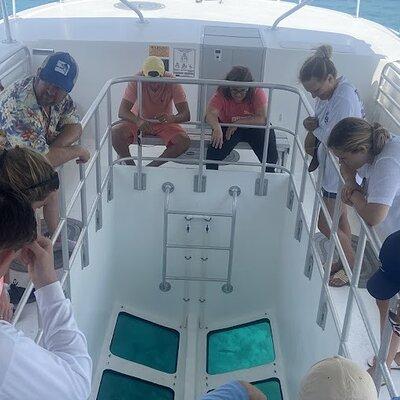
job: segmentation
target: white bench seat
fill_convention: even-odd
[[[276,140],[279,159],[278,160],[278,164],[285,166],[286,164],[286,160],[290,150],[290,145],[287,137],[285,133],[283,132],[276,131]],[[155,146],[163,146],[164,144],[161,138],[155,136],[147,135],[142,137],[142,144],[148,146],[146,145]],[[191,148],[200,148],[200,135],[194,130],[189,130],[188,134],[191,140]],[[250,145],[246,142],[241,142],[235,147],[236,150],[247,149],[245,150],[251,149]],[[209,144],[211,136],[211,131],[207,129],[205,137],[205,148],[207,148]]]

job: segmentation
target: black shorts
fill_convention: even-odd
[[[336,199],[337,197],[337,193],[333,192],[329,192],[327,191],[323,188],[321,188],[323,196],[323,197],[327,198]]]

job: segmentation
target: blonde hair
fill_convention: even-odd
[[[390,137],[390,135],[388,131],[378,123],[371,124],[363,119],[352,117],[348,117],[337,123],[331,132],[328,141],[328,147],[336,149],[345,152],[357,152],[362,150],[366,150],[374,156],[380,154]]]
[[[56,173],[45,157],[38,153],[28,148],[16,147],[8,150],[4,150],[0,155],[0,183],[7,184],[16,192],[25,198],[31,204],[36,201],[42,201],[46,199],[49,194],[53,191],[48,185],[41,185],[37,187],[31,187],[51,179]]]
[[[331,59],[332,55],[332,47],[329,45],[322,45],[316,49],[314,54],[305,61],[300,70],[299,74],[299,78],[301,82],[307,82],[314,78],[320,81],[325,81],[330,74],[336,79],[337,71],[335,65]]]

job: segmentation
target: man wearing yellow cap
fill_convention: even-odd
[[[125,121],[112,129],[113,146],[119,157],[130,157],[129,147],[135,140],[139,131],[145,135],[154,135],[159,136],[167,147],[160,157],[167,158],[176,158],[187,150],[190,145],[190,139],[187,133],[179,124],[190,120],[190,113],[184,89],[180,84],[155,83],[142,83],[142,109],[140,114],[137,93],[137,82],[130,82],[127,86],[121,102],[118,116]],[[164,63],[159,57],[151,56],[145,60],[139,75],[156,78],[161,77],[170,78],[174,76],[165,71]],[[159,166],[165,162],[156,160],[148,166]],[[173,114],[173,104],[178,112]],[[135,165],[132,160],[126,164]],[[147,120],[158,120],[153,122]]]

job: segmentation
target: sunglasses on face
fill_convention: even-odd
[[[245,88],[231,87],[230,90],[232,94],[244,94],[248,92],[249,88]]]
[[[149,77],[158,77],[161,75],[156,71],[149,71],[148,74]]]
[[[53,191],[58,190],[60,185],[58,173],[55,171],[49,179],[39,182],[26,188],[26,190],[30,190],[42,187],[48,187],[49,190]]]

